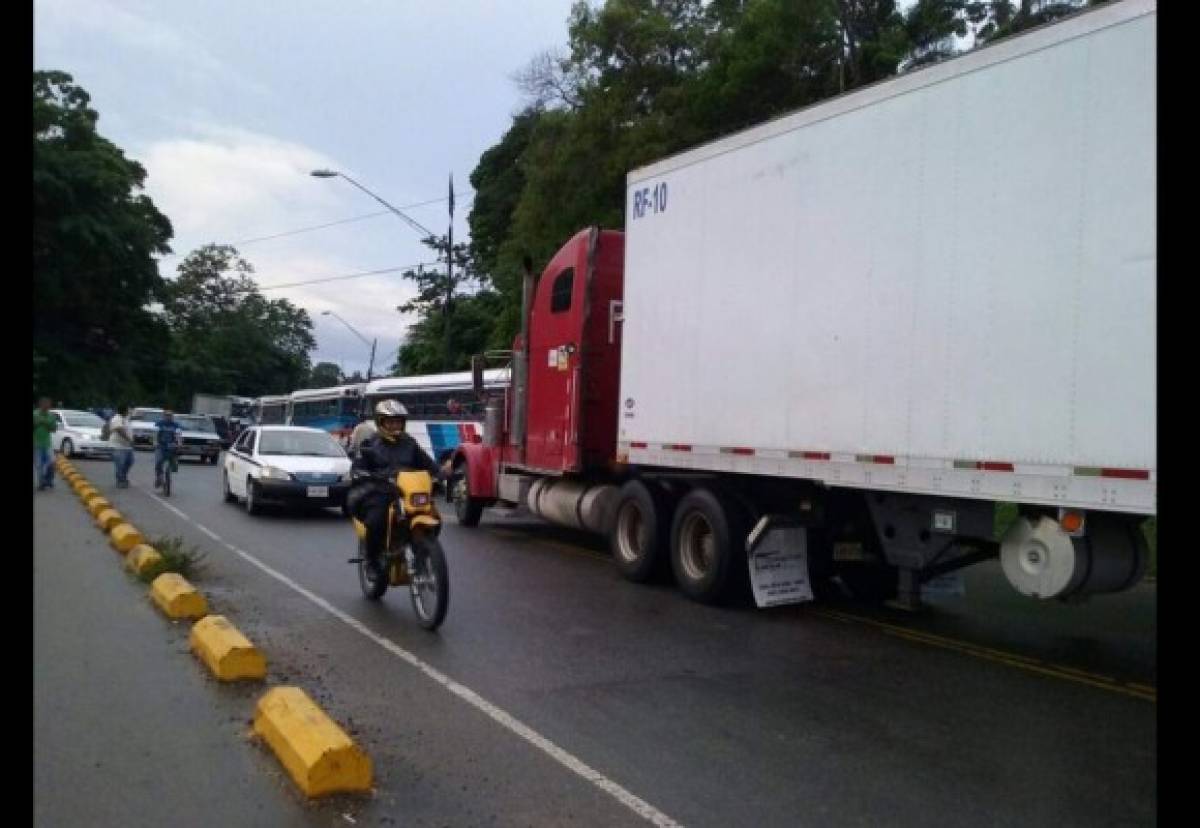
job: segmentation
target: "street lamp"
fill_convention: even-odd
[[[447,286],[445,303],[443,309],[444,347],[443,361],[445,370],[450,371],[450,301],[454,287],[453,272],[453,191],[451,178],[450,197],[450,209],[451,221],[447,240]],[[310,176],[321,178],[330,178],[341,177],[376,200],[407,223],[411,227],[424,235],[426,241],[434,239],[434,233],[405,214],[388,202],[353,179],[341,172],[327,169],[311,170]]]
[[[310,175],[319,178],[330,178],[341,177],[376,200],[407,223],[407,224],[425,237],[434,237],[433,232],[429,230],[391,204],[350,177],[341,172],[325,169],[312,170]]]
[[[377,340],[367,341],[367,339],[345,320],[335,313],[329,310],[321,311],[322,316],[332,316],[342,322],[348,329],[362,340],[365,344],[369,345],[371,349],[367,380],[369,383],[372,379],[373,367]]]

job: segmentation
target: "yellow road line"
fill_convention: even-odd
[[[846,623],[858,623],[880,629],[886,634],[905,639],[912,642],[935,646],[1030,672],[1086,685],[1156,703],[1158,690],[1153,686],[1130,682],[1120,682],[1111,677],[1093,673],[1064,665],[1057,665],[1026,656],[979,645],[864,617],[825,609],[815,609],[817,615]]]

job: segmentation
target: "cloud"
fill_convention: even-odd
[[[208,239],[233,240],[268,229],[267,220],[278,214],[294,227],[298,215],[327,215],[342,203],[329,188],[316,186],[308,174],[314,168],[333,164],[327,157],[304,146],[244,130],[194,123],[191,127],[192,136],[172,138],[150,144],[141,158],[148,171],[147,190],[176,226],[178,234],[210,233]]]
[[[270,92],[265,86],[236,71],[203,47],[196,40],[153,18],[133,11],[128,4],[119,4],[110,0],[35,0],[35,29],[60,33],[72,30],[81,30],[161,59],[158,67],[181,69],[197,81],[219,81],[224,84],[232,83],[262,96]]]
[[[185,254],[206,243],[234,243],[255,269],[255,279],[270,298],[286,298],[310,313],[318,346],[311,356],[313,362],[328,361],[342,364],[346,371],[366,371],[370,348],[332,316],[321,316],[322,310],[334,311],[369,340],[377,339],[376,370],[386,369],[411,319],[400,315],[395,308],[415,293],[397,272],[277,289],[272,286],[429,261],[432,254],[418,243],[415,235],[386,223],[389,217],[256,243],[237,242],[371,211],[354,190],[315,180],[308,173],[317,167],[339,167],[335,161],[311,148],[273,136],[217,124],[193,121],[176,123],[181,135],[149,144],[140,157],[148,172],[146,190],[175,226],[174,255],[163,260],[160,269],[169,277]]]

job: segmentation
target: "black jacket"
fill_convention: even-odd
[[[351,500],[356,501],[372,492],[391,493],[392,481],[397,472],[406,469],[428,471],[436,480],[440,472],[439,466],[428,454],[424,452],[411,435],[403,433],[394,440],[389,441],[376,434],[364,439],[352,464],[351,473],[352,481]]]

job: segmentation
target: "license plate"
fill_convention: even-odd
[[[329,496],[329,488],[326,486],[309,486],[307,489],[307,497],[324,498]]]

